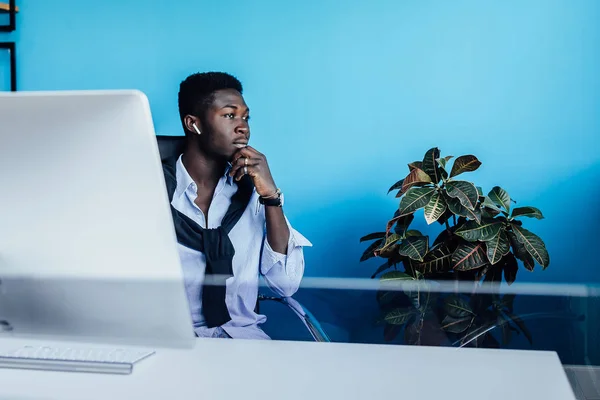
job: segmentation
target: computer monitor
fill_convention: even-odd
[[[6,320],[0,335],[47,337],[59,339],[173,346],[191,346],[194,336],[176,245],[176,241],[149,104],[145,95],[137,91],[68,91],[0,93],[0,320]]]

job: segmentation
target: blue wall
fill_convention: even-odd
[[[268,0],[215,2],[193,0],[161,1],[135,1],[21,0],[17,32],[0,37],[18,40],[20,90],[137,88],[149,95],[158,134],[180,134],[176,100],[178,82],[189,73],[201,70],[224,70],[236,74],[244,83],[253,118],[253,145],[268,156],[278,185],[285,191],[289,218],[316,246],[306,252],[308,276],[369,276],[378,263],[358,264],[364,246],[358,243],[359,236],[382,228],[397,204],[386,188],[406,174],[406,163],[421,158],[426,149],[437,145],[445,155],[476,154],[484,166],[470,177],[486,189],[501,184],[519,203],[539,206],[547,217],[544,221],[528,221],[527,227],[544,237],[553,261],[546,273],[520,273],[519,280],[554,281],[600,281],[600,265],[594,259],[597,236],[600,160],[598,151],[600,123],[600,2],[596,0],[414,1],[322,1],[284,2]]]

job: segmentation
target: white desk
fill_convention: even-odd
[[[303,399],[457,399],[462,400],[575,399],[557,355],[549,352],[467,349],[325,343],[199,339],[192,350],[158,349],[156,354],[136,365],[132,375],[113,375],[0,369],[0,399],[22,400],[45,399],[138,399],[143,400],[212,399]],[[25,344],[43,344],[15,339],[2,339],[0,343],[0,350]]]

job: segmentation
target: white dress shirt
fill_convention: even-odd
[[[235,254],[232,262],[233,276],[226,280],[226,303],[231,319],[220,328],[207,328],[202,312],[202,291],[206,262],[204,254],[179,244],[178,249],[195,332],[199,337],[217,337],[223,329],[232,338],[270,339],[258,326],[266,321],[266,317],[254,312],[258,294],[259,274],[263,275],[267,284],[276,294],[286,297],[292,296],[298,289],[304,272],[303,246],[313,245],[298,232],[293,229],[286,218],[290,232],[287,254],[276,253],[270,246],[266,237],[266,223],[264,206],[260,205],[258,193],[254,190],[248,205],[240,219],[230,232],[229,237],[235,249]],[[176,165],[176,178],[177,186],[171,203],[173,207],[193,220],[204,228],[211,229],[219,226],[231,202],[231,198],[237,190],[237,185],[226,171],[217,184],[208,212],[208,219],[194,202],[197,196],[197,187],[184,166],[180,155]]]

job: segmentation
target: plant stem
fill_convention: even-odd
[[[447,219],[445,222],[446,229],[450,234],[451,232],[450,227]]]
[[[456,219],[456,215],[453,215],[453,221],[455,227],[457,223]]]

